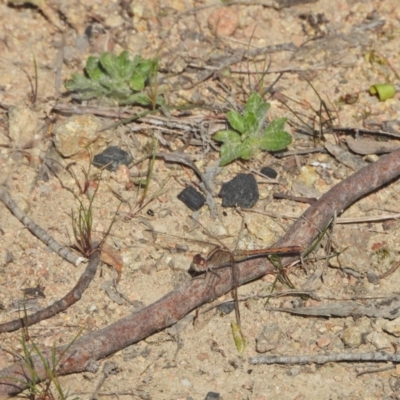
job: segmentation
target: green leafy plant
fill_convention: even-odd
[[[162,104],[164,99],[158,94],[153,94],[154,90],[150,89],[149,93],[146,92],[146,84],[151,83],[154,87],[158,69],[158,59],[145,60],[138,54],[131,60],[127,51],[124,51],[118,56],[109,52],[104,52],[98,57],[91,56],[86,60],[85,74],[74,73],[71,80],[66,81],[65,86],[67,90],[79,92],[82,99],[105,98],[115,102],[120,105],[126,105],[137,104],[145,106]]]
[[[232,129],[218,132],[213,135],[213,139],[223,143],[221,147],[221,155],[220,166],[225,165],[236,159],[240,158],[247,160],[257,154],[260,150],[269,151],[278,151],[287,147],[292,141],[291,135],[283,130],[287,119],[285,118],[279,118],[275,119],[268,124],[266,122],[267,113],[270,107],[269,103],[264,102],[258,93],[252,93],[249,98],[243,112],[231,111],[227,113],[227,119]]]

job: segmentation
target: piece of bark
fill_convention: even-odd
[[[195,308],[231,290],[235,284],[232,279],[231,268],[219,270],[219,278],[210,273],[205,279],[195,279],[163,297],[155,303],[133,314],[129,315],[98,331],[87,335],[78,340],[66,350],[65,346],[42,352],[51,366],[52,352],[55,352],[55,360],[61,359],[57,369],[57,374],[62,375],[89,370],[96,370],[97,361],[141,340],[156,332],[174,324]],[[296,221],[278,243],[278,245],[299,245],[307,248],[328,224],[335,214],[339,214],[357,200],[400,176],[400,150],[384,156],[376,162],[358,171],[331,189],[314,204],[308,208],[301,218]],[[22,363],[16,363],[0,371],[0,396],[18,393],[28,387],[29,369]],[[275,272],[275,268],[265,257],[247,261],[237,265],[238,280],[240,284],[259,278],[266,274]],[[38,380],[46,379],[46,371],[39,357],[33,357]],[[284,266],[296,259],[292,258],[281,259]]]
[[[380,154],[389,153],[393,151],[398,150],[400,146],[396,145],[392,142],[381,142],[374,140],[365,138],[361,138],[356,140],[349,136],[346,138],[346,142],[349,148],[355,153],[363,155],[376,154]]]
[[[341,147],[328,142],[326,142],[325,145],[326,150],[336,158],[340,162],[355,171],[356,171],[368,165],[362,158],[351,153],[341,148]]]

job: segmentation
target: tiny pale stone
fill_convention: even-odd
[[[387,336],[381,333],[377,332],[371,332],[371,333],[367,335],[366,340],[369,342],[379,350],[388,349],[392,348],[391,342],[390,341]]]
[[[326,347],[331,343],[331,339],[328,337],[325,336],[320,338],[317,341],[317,346],[321,348]]]
[[[208,359],[209,359],[209,357],[208,353],[202,352],[203,353],[199,353],[197,356],[197,357],[200,361],[204,361]]]
[[[23,106],[10,107],[9,112],[9,135],[13,142],[17,147],[21,148],[33,141],[37,137],[44,125],[43,121],[40,120],[40,116],[38,112],[34,111],[27,107]]]

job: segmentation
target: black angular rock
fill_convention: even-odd
[[[260,172],[264,175],[272,179],[275,179],[278,175],[278,174],[273,168],[266,166],[267,167],[263,167]]]
[[[206,200],[204,196],[199,192],[191,186],[188,186],[182,191],[177,195],[178,199],[182,201],[185,205],[193,211],[197,211],[198,210],[204,205]]]
[[[205,400],[221,400],[222,398],[220,394],[216,392],[208,392],[205,398]]]
[[[219,193],[219,196],[222,197],[222,207],[233,207],[237,206],[245,208],[251,208],[255,205],[259,198],[259,193],[257,183],[255,177],[251,174],[238,174],[235,178],[223,184]]]
[[[92,163],[95,167],[101,168],[105,167],[108,171],[116,171],[120,165],[124,165],[128,166],[131,162],[132,158],[127,152],[116,146],[108,146],[103,152],[98,154],[94,156]]]

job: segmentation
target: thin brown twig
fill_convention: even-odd
[[[52,350],[55,354],[55,359],[61,359],[57,371],[58,376],[89,370],[94,371],[98,368],[97,361],[106,357],[153,334],[174,324],[194,309],[231,290],[235,284],[231,272],[228,268],[219,272],[220,277],[214,285],[210,285],[211,274],[204,279],[193,280],[166,295],[156,302],[135,313],[131,314],[96,332],[87,335],[79,339],[66,350],[66,346]],[[304,213],[303,217],[295,222],[277,245],[281,246],[298,245],[307,248],[327,225],[335,213],[339,214],[357,200],[400,176],[400,150],[382,157],[376,162],[361,169],[331,189]],[[28,368],[23,363],[16,363],[0,371],[0,395],[18,393],[27,387]],[[276,269],[268,260],[260,258],[238,264],[240,284],[259,278],[268,273],[273,273]],[[38,379],[46,379],[46,371],[41,360],[37,357],[33,359]],[[42,355],[52,366],[52,354],[49,350]],[[295,260],[292,258],[284,258],[281,265],[287,265]]]
[[[347,224],[362,223],[375,222],[393,219],[400,219],[400,213],[391,213],[393,214],[375,215],[359,217],[340,217],[336,218],[335,223],[338,224]],[[263,211],[255,209],[242,209],[243,211],[269,216],[273,218],[296,219],[300,217],[298,214],[292,213],[286,213],[274,212],[269,210]]]
[[[7,332],[12,332],[24,327],[25,328],[46,319],[48,319],[57,314],[65,310],[78,301],[79,301],[85,291],[95,276],[100,259],[100,250],[97,250],[90,256],[88,264],[83,274],[82,274],[74,288],[61,299],[57,301],[50,306],[38,311],[35,313],[1,324],[0,325],[0,333]]]
[[[395,272],[399,267],[400,266],[400,262],[397,262],[389,269],[385,272],[378,276],[379,279],[383,279],[389,276]]]
[[[396,368],[396,366],[394,365],[388,365],[390,366],[386,366],[379,368],[369,369],[357,372],[357,377],[367,374],[375,374],[381,372],[388,371]]]
[[[285,199],[303,203],[314,204],[317,200],[316,198],[312,198],[304,197],[294,196],[284,193],[274,193],[273,196],[274,199]]]

